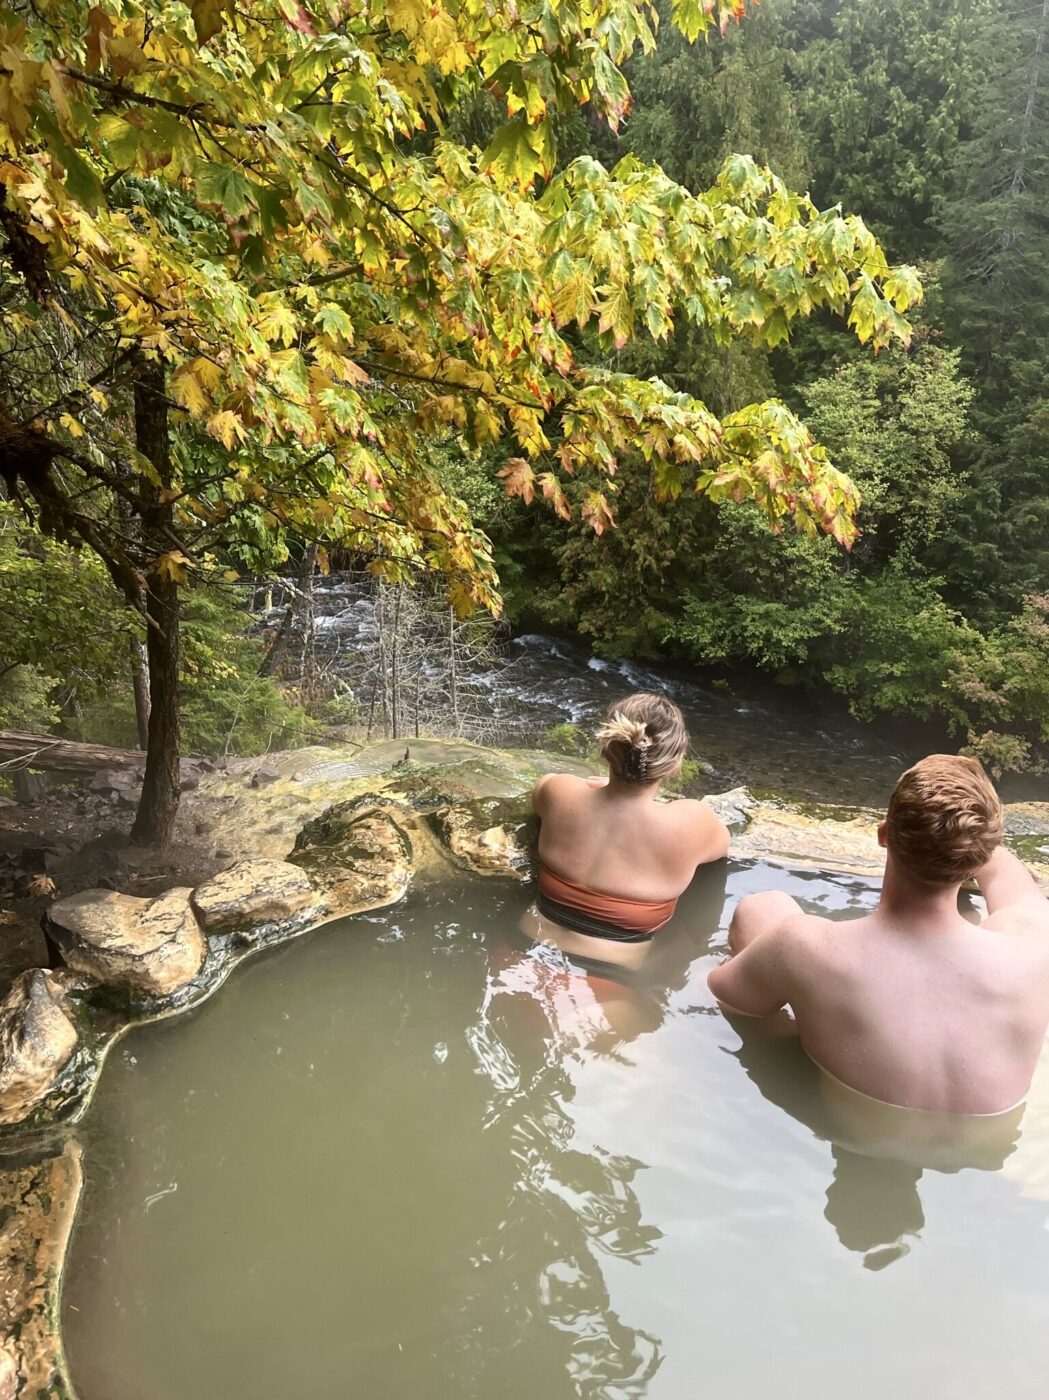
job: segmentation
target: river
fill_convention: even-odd
[[[840,699],[742,676],[724,676],[672,666],[594,657],[580,640],[535,633],[516,635],[459,626],[460,672],[457,678],[458,727],[450,722],[445,629],[452,625],[445,612],[412,602],[400,619],[401,707],[398,732],[410,738],[415,731],[415,706],[421,705],[423,732],[457,732],[483,742],[508,746],[537,746],[554,726],[572,724],[591,731],[598,715],[613,699],[637,690],[657,690],[673,698],[686,714],[692,738],[692,757],[702,764],[696,787],[711,792],[744,785],[801,800],[850,805],[882,805],[901,770],[930,750],[958,748],[946,735],[912,723],[863,724],[851,717]],[[374,584],[356,575],[332,574],[315,586],[316,652],[323,670],[346,686],[356,700],[355,717],[382,733],[381,695],[389,693],[390,642],[380,643],[380,632],[391,633],[390,589],[380,630]],[[1007,784],[1003,795],[1011,799],[1049,795],[1046,783],[1026,780]],[[271,625],[280,618],[282,602],[279,592],[263,619]]]

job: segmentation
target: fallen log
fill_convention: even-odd
[[[9,775],[18,770],[27,769],[73,774],[93,773],[105,769],[140,769],[144,767],[146,757],[143,751],[76,742],[52,736],[0,730],[0,775]]]

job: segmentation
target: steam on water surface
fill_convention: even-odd
[[[63,1323],[80,1400],[532,1400],[801,1396],[814,1400],[1045,1399],[1049,1353],[1049,1067],[1044,1066],[1018,1140],[938,1166],[871,1156],[840,1140],[821,1106],[817,1074],[792,1043],[756,1026],[744,1042],[713,1007],[704,982],[735,900],[750,889],[784,885],[814,909],[849,914],[872,902],[867,882],[732,865],[700,875],[637,989],[569,973],[559,954],[523,949],[514,931],[528,892],[480,881],[421,893],[385,915],[339,923],[249,963],[197,1013],[133,1033],[114,1052],[85,1127],[87,1185],[66,1287]]]

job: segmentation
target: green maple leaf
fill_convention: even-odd
[[[497,130],[480,158],[483,168],[490,170],[497,168],[512,180],[526,188],[533,183],[536,176],[544,173],[544,162],[537,148],[536,128],[531,128],[522,120],[514,120],[506,123]]]
[[[196,168],[196,193],[201,202],[219,207],[228,218],[235,220],[241,217],[252,206],[251,187],[245,177],[238,171],[228,166],[209,162],[201,162]]]

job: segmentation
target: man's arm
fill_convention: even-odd
[[[1049,902],[1041,892],[1033,877],[1016,855],[999,845],[987,862],[976,874],[976,881],[987,905],[988,917],[984,922],[996,927],[995,916],[1008,911],[1032,915],[1049,922]]]
[[[789,957],[790,934],[784,927],[798,916],[804,917],[803,911],[794,899],[780,891],[765,891],[744,896],[736,907],[729,929],[730,959],[708,975],[708,985],[725,1009],[752,1016],[769,1016],[782,1009],[790,996]]]
[[[792,917],[803,914],[801,907],[793,898],[780,891],[763,891],[744,896],[737,905],[729,929],[729,949],[732,954],[739,954],[758,937],[775,929]]]
[[[771,1016],[782,1009],[790,998],[791,990],[788,965],[788,938],[781,929],[765,933],[746,948],[712,971],[708,977],[708,986],[726,1011],[757,1017]]]

